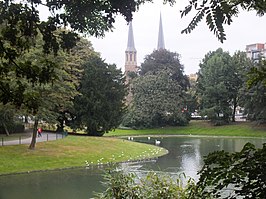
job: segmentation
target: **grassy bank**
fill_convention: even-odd
[[[133,135],[131,136],[138,135],[193,135],[197,135],[218,136],[232,136],[255,137],[266,137],[266,126],[259,126],[253,123],[249,122],[238,122],[227,125],[221,126],[213,126],[207,121],[202,121],[192,120],[188,126],[178,127],[169,127],[153,129],[134,130],[128,129],[118,129],[105,135],[106,136],[126,136]]]
[[[147,157],[153,157],[162,155],[166,153],[166,150],[155,146],[137,143],[119,139],[112,138],[90,137],[69,136],[66,138],[61,140],[38,143],[35,150],[29,150],[27,145],[20,145],[0,147],[0,174],[34,171],[42,170],[59,169],[73,167],[86,166],[85,161],[91,164],[126,161],[135,159],[141,159]]]

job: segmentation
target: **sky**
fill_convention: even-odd
[[[148,3],[141,5],[139,11],[134,13],[132,22],[135,45],[137,52],[137,62],[139,67],[143,63],[145,56],[152,53],[157,47],[160,12],[162,16],[163,29],[165,44],[165,48],[170,51],[179,53],[181,62],[184,66],[184,71],[186,74],[190,74],[198,72],[200,62],[209,51],[214,51],[220,47],[225,51],[228,51],[231,55],[238,50],[245,51],[246,45],[256,43],[266,43],[266,16],[261,17],[257,16],[255,12],[250,12],[242,11],[237,17],[233,19],[233,23],[229,26],[225,26],[225,31],[227,40],[222,44],[208,28],[204,20],[200,23],[192,33],[188,34],[181,34],[181,30],[185,29],[194,15],[193,14],[181,19],[180,14],[180,10],[184,8],[186,4],[187,0],[178,0],[176,4],[172,7],[169,5],[163,5],[163,0],[155,0],[155,3]],[[115,64],[124,71],[125,57],[125,52],[127,45],[128,29],[128,25],[122,16],[117,16],[113,31],[111,32],[107,32],[104,38],[100,38],[90,37],[88,38],[92,43],[94,49],[101,54],[101,56],[108,64]]]

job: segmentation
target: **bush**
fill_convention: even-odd
[[[191,191],[194,187],[194,181],[189,180],[187,186],[183,187],[180,178],[175,181],[168,175],[159,174],[159,175],[154,172],[150,172],[144,177],[140,178],[134,173],[126,173],[122,170],[113,169],[108,171],[105,175],[106,182],[103,184],[108,188],[102,193],[97,193],[95,198],[102,199],[111,199],[115,198],[132,199],[134,198],[139,199],[153,199],[158,198],[162,199],[166,198],[173,199],[183,199],[188,198]]]

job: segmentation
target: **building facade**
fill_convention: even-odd
[[[266,44],[262,43],[256,43],[254,44],[246,45],[246,53],[247,57],[251,59],[252,60],[256,61],[260,59],[261,58],[265,58],[266,56]]]

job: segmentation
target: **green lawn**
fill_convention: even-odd
[[[116,129],[116,130],[108,133],[104,136],[126,136],[133,135],[131,136],[138,135],[193,135],[199,135],[220,136],[232,136],[255,137],[266,137],[266,126],[258,126],[255,124],[248,122],[239,122],[233,123],[229,125],[219,126],[213,126],[207,121],[192,120],[188,126],[178,127],[169,127],[153,129],[133,130]]]
[[[142,144],[125,140],[113,138],[97,137],[68,136],[68,137],[60,140],[38,143],[35,150],[29,150],[27,145],[4,146],[0,148],[0,174],[34,171],[42,170],[57,169],[75,167],[86,167],[85,161],[89,161],[89,164],[94,164],[112,162],[117,162],[131,160],[143,159],[149,157],[158,157],[168,152],[166,150],[152,145]]]

